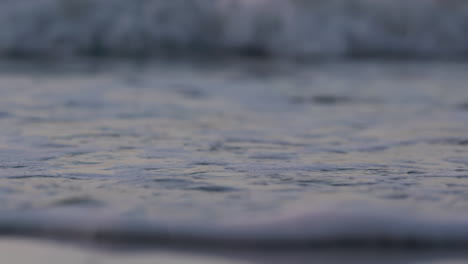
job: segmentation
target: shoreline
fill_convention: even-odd
[[[367,264],[375,263],[390,264],[397,263],[420,264],[458,264],[465,263],[468,258],[468,252],[444,250],[439,251],[413,250],[342,250],[320,250],[289,252],[257,252],[253,251],[245,252],[232,251],[218,252],[210,252],[206,251],[198,252],[183,250],[176,251],[172,250],[113,250],[62,243],[58,241],[1,237],[0,242],[0,260],[5,263],[26,264],[32,263],[39,264],[53,264],[57,263],[84,264],[96,263],[103,264],[119,264],[123,263],[144,264],[154,263],[177,264],[189,263],[198,264],[204,263],[209,264],[263,264],[270,263],[274,264],[287,263],[295,264],[316,263],[342,264],[346,263]]]

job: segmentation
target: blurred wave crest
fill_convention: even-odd
[[[241,54],[280,57],[338,57],[371,56],[448,57],[465,57],[468,53],[468,2],[460,0],[241,0],[22,0],[0,0],[0,55],[50,55],[59,56],[82,55],[127,56],[191,53],[214,54]]]

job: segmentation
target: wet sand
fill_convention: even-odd
[[[12,238],[1,238],[0,243],[0,261],[4,263],[27,264],[57,264],[61,263],[78,264],[122,264],[126,263],[139,264],[159,263],[163,264],[183,264],[187,263],[200,264],[279,264],[283,263],[300,264],[312,263],[343,264],[370,264],[374,263],[391,264],[403,263],[410,264],[459,264],[466,263],[467,253],[454,251],[434,251],[418,250],[414,251],[388,250],[381,251],[339,250],[318,250],[282,252],[235,251],[213,252],[203,252],[155,250],[147,250],[129,251],[104,248],[93,248],[89,246],[67,244],[63,242]]]
[[[180,264],[189,263],[200,264],[204,263],[209,264],[247,264],[250,262],[238,261],[234,261],[217,257],[210,257],[194,254],[167,252],[124,253],[115,251],[94,250],[88,248],[72,246],[58,242],[18,239],[0,239],[0,261],[3,263],[28,264],[57,264],[61,263],[76,264],[122,264],[126,263],[141,264],[157,263],[172,264]]]

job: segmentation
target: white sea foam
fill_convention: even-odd
[[[461,57],[468,55],[468,2],[460,0],[250,0],[87,0],[0,0],[0,55],[75,55],[80,54],[103,55],[154,55],[170,53],[243,53],[290,57],[311,57],[374,56]]]

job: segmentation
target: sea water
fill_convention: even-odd
[[[468,91],[466,87],[468,66],[464,60],[468,50],[468,6],[462,1],[234,1],[56,1],[4,1],[0,13],[0,52],[3,56],[0,66],[0,231],[4,235],[51,238],[128,247],[179,247],[201,249],[207,252],[240,249],[245,258],[267,263],[264,250],[275,249],[275,258],[292,258],[306,263],[311,255],[303,256],[311,248],[384,248],[437,247],[451,250],[468,245]],[[408,259],[433,260],[435,255],[412,256]],[[308,250],[292,254],[291,248]],[[320,261],[326,252],[318,251]]]

